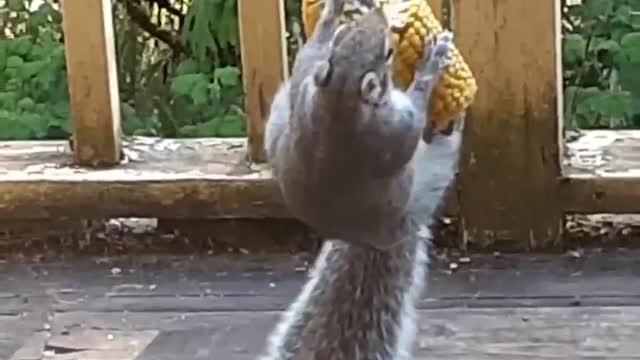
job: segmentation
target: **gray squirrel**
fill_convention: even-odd
[[[416,331],[415,304],[422,292],[426,281],[430,232],[429,227],[448,187],[456,175],[464,116],[460,114],[451,134],[435,133],[427,140],[423,137],[428,99],[440,75],[449,64],[449,53],[453,46],[453,35],[447,31],[435,36],[425,49],[422,61],[418,64],[413,82],[405,92],[395,88],[391,79],[392,48],[388,22],[382,9],[374,9],[352,23],[340,25],[339,18],[346,0],[326,0],[316,28],[297,56],[290,79],[282,85],[274,97],[265,135],[265,149],[275,178],[292,213],[327,239],[320,252],[301,292],[285,313],[269,338],[267,348],[259,360],[410,360]]]

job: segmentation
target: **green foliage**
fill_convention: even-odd
[[[0,13],[0,23],[12,37],[8,39],[0,34],[0,140],[21,140],[51,138],[59,137],[69,133],[70,121],[66,79],[64,50],[60,40],[60,15],[50,4],[44,3],[32,12],[27,11],[27,3],[23,0],[9,0],[6,5],[11,12]]]
[[[566,125],[570,128],[628,128],[640,126],[640,0],[584,0],[581,5],[565,7],[564,16],[563,60],[564,72],[565,117]]]
[[[158,135],[166,137],[233,137],[245,135],[245,116],[243,110],[243,94],[240,70],[239,41],[236,0],[192,0],[183,22],[176,30],[176,34],[183,49],[149,45],[156,40],[138,28],[135,21],[122,10],[116,12],[121,15],[116,21],[119,62],[120,88],[126,103],[123,105],[124,133],[138,135]]]
[[[237,0],[169,0],[170,5],[182,15],[158,11],[156,0],[133,1],[113,0],[113,6],[124,134],[172,137],[220,137],[245,135],[245,119],[240,65],[239,36],[237,21]],[[563,71],[566,125],[570,128],[640,128],[640,0],[583,0],[581,5],[563,6]],[[57,1],[45,0],[35,9],[32,0],[7,0],[0,4],[0,61],[0,140],[48,139],[69,137],[70,131],[70,116],[65,58],[61,26],[61,14],[57,8]],[[294,54],[304,40],[300,27],[300,0],[285,0],[287,39],[289,54]],[[141,21],[126,5],[136,3],[147,17]],[[150,29],[146,23],[168,33],[169,41]]]
[[[245,116],[242,108],[243,98],[239,52],[239,39],[236,11],[236,0],[175,0],[169,1],[175,9],[187,9],[183,16],[170,19],[158,12],[153,0],[142,0],[141,9],[148,14],[147,22],[176,38],[176,43],[167,45],[147,28],[143,31],[122,0],[114,0],[114,17],[118,58],[118,71],[124,134],[130,135],[147,135],[169,137],[224,137],[245,135]],[[69,137],[70,133],[70,116],[65,58],[61,24],[61,15],[54,1],[47,0],[35,10],[31,0],[9,0],[0,4],[0,28],[5,29],[0,35],[0,140],[52,139]]]

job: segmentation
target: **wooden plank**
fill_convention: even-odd
[[[560,189],[560,202],[563,212],[577,214],[604,213],[619,214],[635,214],[640,213],[640,177],[632,177],[628,178],[620,177],[608,177],[604,178],[591,176],[582,176],[563,179]]]
[[[180,359],[230,359],[233,354],[227,354],[221,353],[219,347],[213,348],[212,343],[220,338],[221,332],[219,328],[209,327],[194,324],[193,328],[186,330],[174,330],[164,331],[134,360],[175,360],[177,352],[180,356]],[[237,353],[239,348],[229,347],[222,344],[223,351],[233,350]],[[254,346],[262,346],[262,339],[255,342]],[[235,346],[240,345],[238,340]],[[244,338],[245,344],[248,339]]]
[[[265,123],[268,117],[271,103],[274,95],[282,81],[286,78],[288,73],[287,50],[285,34],[285,16],[283,0],[238,0],[238,14],[241,44],[242,70],[245,96],[245,112],[247,116],[248,146],[250,159],[255,162],[261,162],[265,161],[264,147],[263,142]]]
[[[22,345],[10,358],[10,360],[38,360],[42,359],[43,353],[47,338],[48,334],[41,332],[37,332],[28,338]]]
[[[640,178],[640,130],[585,130],[565,142],[565,155],[563,167],[563,174],[570,178]]]
[[[0,218],[5,220],[18,219],[56,219],[60,217],[82,218],[137,217],[162,217],[172,219],[202,219],[223,217],[244,218],[291,218],[266,164],[251,165],[246,162],[246,142],[244,138],[169,139],[133,137],[123,143],[124,161],[119,167],[87,170],[68,164],[71,154],[66,141],[0,142]]]
[[[640,345],[637,340],[637,335],[640,330],[640,307],[577,307],[571,308],[500,308],[472,309],[450,308],[418,311],[418,329],[415,359],[474,359],[487,360],[574,359],[640,359]],[[187,329],[161,334],[141,355],[141,359],[172,359],[197,360],[215,354],[215,358],[234,360],[252,360],[263,350],[267,336],[278,320],[278,312],[228,312],[206,313],[172,313],[119,314],[128,321],[113,324],[116,328],[131,327],[149,328],[155,326],[166,328],[179,327]],[[100,319],[110,314],[89,313],[83,318],[78,318],[79,323],[99,323]],[[171,342],[174,346],[162,346],[162,340]],[[132,321],[132,315],[137,315],[137,321]],[[55,326],[57,315],[53,320]]]
[[[113,24],[110,0],[70,0],[62,2],[63,22],[71,110],[73,122],[74,159],[77,164],[95,166],[114,165],[120,162],[120,110],[116,59]]]
[[[262,218],[290,217],[283,202],[277,186],[264,166],[249,166],[245,160],[245,139],[211,139],[177,140],[150,138],[135,138],[124,144],[123,151],[127,157],[127,162],[118,167],[88,170],[68,165],[70,154],[65,142],[48,141],[42,142],[14,142],[0,144],[0,219],[51,219],[61,217],[84,218],[139,217],[194,218],[229,217]]]
[[[427,4],[428,3],[437,19],[441,22],[443,22],[443,10],[444,3],[448,0],[427,0]],[[443,27],[445,24],[443,23]]]
[[[0,191],[3,203],[0,209],[0,217],[5,220],[10,219],[51,219],[59,217],[88,218],[145,217],[186,218],[221,218],[226,217],[249,218],[270,218],[291,217],[281,200],[276,184],[270,180],[240,178],[216,179],[167,180],[148,178],[131,179],[119,181],[84,180],[82,176],[66,181],[50,181],[46,180],[0,181]]]
[[[640,156],[640,130],[585,130],[566,142],[565,160],[563,166],[564,177],[561,183],[560,196],[561,206],[564,212],[578,214],[602,213],[623,214],[640,213]]]
[[[537,1],[505,0],[489,2],[485,0],[453,0],[456,43],[477,77],[479,88],[477,97],[470,110],[465,132],[465,153],[461,161],[460,194],[464,244],[472,242],[475,247],[484,248],[491,246],[511,250],[535,249],[558,245],[562,227],[560,206],[557,201],[557,180],[560,176],[557,99],[560,92],[558,86],[558,33],[553,30],[558,28],[559,4],[554,0]]]
[[[0,262],[0,289],[22,294],[20,304],[26,308],[11,318],[0,319],[6,335],[22,341],[23,355],[37,355],[37,349],[64,350],[83,359],[102,359],[109,355],[114,359],[128,359],[132,345],[144,351],[135,360],[173,358],[159,356],[166,351],[175,351],[173,359],[198,359],[215,354],[223,359],[255,359],[255,354],[263,348],[265,336],[273,327],[280,313],[295,297],[306,277],[303,272],[294,269],[304,262],[289,255],[275,256],[245,256],[183,257],[167,256],[65,259],[54,261]],[[638,252],[620,251],[607,253],[585,252],[581,259],[565,256],[533,255],[474,255],[455,272],[446,274],[448,261],[435,261],[435,268],[430,273],[430,288],[418,306],[431,309],[419,311],[418,359],[530,359],[543,358],[568,359],[583,358],[632,359],[638,356],[637,337],[640,326]],[[31,335],[43,333],[43,322],[48,324],[52,338],[21,336],[26,327]],[[26,324],[24,314],[35,311],[47,314],[39,321]],[[609,296],[609,300],[592,307],[595,298]],[[0,313],[8,313],[6,297],[0,304]],[[128,300],[128,306],[104,306],[105,301],[123,304]],[[631,302],[618,306],[611,306],[626,296]],[[560,303],[567,296],[574,296],[572,303]],[[449,302],[444,306],[433,306],[439,300]],[[469,303],[454,303],[465,297]],[[111,273],[114,267],[122,271],[118,274]],[[253,298],[253,307],[245,306]],[[191,306],[198,300],[201,307]],[[513,301],[520,296],[521,304]]]
[[[305,281],[311,256],[284,255],[173,256],[154,255],[116,258],[110,257],[91,258],[53,263],[48,261],[33,263],[0,264],[0,289],[7,294],[0,297],[0,314],[16,314],[13,323],[3,322],[12,333],[26,327],[32,331],[40,328],[45,318],[30,323],[19,313],[35,311],[65,313],[57,320],[66,319],[66,327],[79,322],[89,327],[99,326],[92,321],[80,321],[71,312],[110,312],[117,315],[112,320],[119,321],[121,312],[150,312],[281,311],[295,298]],[[576,256],[531,255],[471,256],[466,263],[457,259],[434,259],[428,278],[430,289],[419,298],[418,307],[424,309],[461,307],[476,308],[499,307],[550,307],[615,305],[624,306],[640,306],[639,251],[624,250],[611,252],[587,251]],[[452,262],[458,263],[458,271],[448,271]]]
[[[111,360],[115,359],[126,360],[135,360],[158,334],[159,330],[128,331],[79,328],[77,325],[61,333],[54,334],[48,338],[39,333],[35,333],[26,343],[23,348],[19,349],[10,360],[75,360],[79,359],[98,360]]]
[[[446,309],[431,311],[419,311],[419,330],[417,341],[416,359],[461,359],[496,360],[561,359],[640,359],[640,346],[637,341],[637,333],[640,329],[640,308],[599,308],[588,307],[584,308],[558,308]]]

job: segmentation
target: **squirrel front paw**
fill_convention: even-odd
[[[423,60],[418,71],[422,73],[424,77],[437,77],[450,65],[452,61],[450,56],[454,48],[453,39],[454,36],[452,32],[446,30],[432,37],[430,41],[426,43],[423,55]]]

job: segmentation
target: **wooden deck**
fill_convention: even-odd
[[[123,142],[124,160],[118,167],[89,169],[72,165],[73,155],[67,141],[0,142],[0,218],[9,221],[48,221],[62,218],[86,218],[101,219],[133,217],[187,220],[191,229],[195,223],[228,218],[259,220],[267,218],[285,222],[290,216],[265,165],[250,164],[247,160],[246,139],[167,139],[136,137]],[[632,179],[640,174],[640,157],[634,155],[640,147],[640,131],[600,131],[588,131],[570,137],[564,147],[563,171],[565,178],[561,183],[560,205],[571,218],[564,235],[572,240],[565,245],[574,246],[574,237],[581,243],[614,244],[636,247],[640,216],[631,215],[608,217],[604,226],[599,216],[586,215],[601,207],[600,213],[628,213],[637,211],[640,189]],[[458,234],[456,218],[460,212],[458,195],[451,191],[445,214],[452,219],[449,235]],[[506,250],[507,245],[519,248],[518,241],[490,244],[463,244],[467,248]],[[619,231],[602,233],[612,222]],[[459,245],[456,239],[445,242]],[[264,249],[266,242],[259,240]]]
[[[154,217],[199,219],[231,216],[245,218],[275,218],[288,216],[277,189],[264,165],[250,165],[246,159],[246,138],[220,139],[193,139],[179,140],[137,137],[123,143],[124,160],[117,167],[89,168],[72,165],[73,154],[67,141],[28,141],[0,143],[0,193],[3,201],[0,207],[0,219],[54,219],[60,217],[100,218],[121,217]],[[37,210],[32,207],[34,203],[42,204]]]
[[[632,178],[640,176],[640,130],[591,130],[583,132],[567,142],[564,166],[565,174],[572,177],[582,177],[586,176]]]
[[[0,265],[0,358],[14,360],[139,360],[254,359],[279,313],[292,299],[301,286],[308,260],[306,256],[246,256],[232,257],[157,257],[70,259],[48,260],[44,262],[5,260]],[[569,254],[565,256],[530,256],[510,255],[457,258],[433,257],[429,294],[420,303],[420,330],[417,359],[527,360],[532,359],[640,359],[640,345],[637,340],[640,332],[640,252]],[[459,267],[453,272],[451,263]]]

